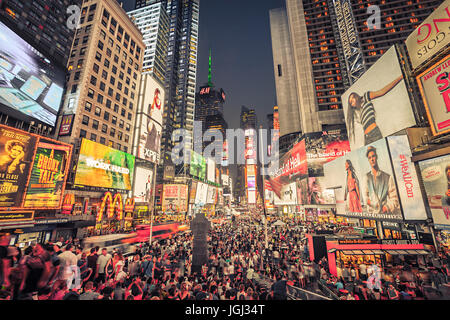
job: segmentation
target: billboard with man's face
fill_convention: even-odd
[[[403,219],[400,207],[399,198],[396,186],[389,154],[385,138],[347,154],[324,165],[325,179],[323,183],[324,187],[334,189],[336,200],[337,215],[365,219],[399,221]]]
[[[413,126],[416,124],[410,100],[395,47],[393,46],[354,83],[341,97],[347,127],[347,131],[351,149],[352,151],[367,145],[406,128]]]
[[[446,155],[439,157],[419,162],[422,178],[428,200],[428,202],[432,215],[434,224],[438,228],[450,229],[450,155]]]

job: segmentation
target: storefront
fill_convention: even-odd
[[[364,262],[366,265],[377,264],[382,270],[389,266],[397,264],[402,260],[407,260],[413,264],[420,264],[419,258],[431,254],[418,240],[389,240],[367,239],[347,239],[343,240],[326,241],[327,256],[328,260],[330,273],[337,276],[339,270],[346,266],[355,266],[355,268]]]

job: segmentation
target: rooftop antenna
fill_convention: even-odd
[[[212,75],[211,77],[212,69],[212,63],[211,52],[211,48],[209,51],[209,63],[208,80],[208,86],[211,87],[213,86],[212,81]]]

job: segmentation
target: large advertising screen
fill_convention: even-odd
[[[197,177],[201,180],[205,180],[206,178],[206,159],[202,156],[195,152],[191,150],[190,155],[190,174],[195,177]]]
[[[327,189],[325,188],[324,177],[308,177],[307,194],[307,205],[320,205],[335,204],[335,196],[333,190]]]
[[[390,157],[385,138],[357,150],[351,152],[324,165],[325,178],[324,183],[326,188],[335,189],[337,215],[358,218],[378,220],[382,220],[401,221],[403,218],[401,212],[399,199],[392,168]]]
[[[140,166],[136,166],[135,170],[136,170],[134,186],[134,198],[136,203],[142,203],[140,202],[148,203],[151,199],[152,194],[153,174],[153,170],[150,168]]]
[[[213,183],[215,183],[215,164],[214,160],[213,160],[209,158],[207,160],[207,180]]]
[[[198,182],[197,185],[196,196],[195,200],[195,204],[199,205],[203,205],[206,204],[207,198],[208,189],[208,185],[204,183],[200,182]]]
[[[428,118],[433,135],[438,135],[450,132],[450,79],[448,75],[450,67],[450,57],[449,55],[425,71],[417,77],[417,80],[426,110]]]
[[[401,68],[395,47],[393,46],[354,83],[341,97],[347,127],[347,131],[351,149],[352,151],[416,124],[407,88],[403,78]]]
[[[61,207],[70,159],[71,159],[72,145],[65,144],[54,141],[41,138],[37,145],[33,164],[23,204],[23,208],[35,208],[58,209]]]
[[[163,196],[162,208],[163,212],[172,212],[181,213],[187,211],[187,207],[188,185],[171,184],[169,185],[164,185]]]
[[[450,229],[450,155],[447,155],[419,162],[423,182],[434,223],[437,228],[441,228]]]
[[[448,45],[450,41],[448,32],[447,31],[450,26],[450,0],[446,0],[412,32],[405,42],[412,65],[414,70],[429,60],[442,49]]]
[[[132,179],[134,171],[135,156],[112,148],[83,138],[79,156],[75,179],[75,185],[97,187],[109,189],[131,190],[132,186]]]
[[[298,142],[295,146],[284,155],[279,162],[279,168],[276,170],[272,170],[271,174],[271,178],[269,180],[273,190],[278,197],[282,196],[281,195],[281,190],[283,186],[296,181],[298,179],[306,177],[308,172],[306,151],[305,146],[305,140],[301,140],[303,141]]]
[[[346,131],[344,130],[332,130],[305,134],[305,144],[308,167],[308,177],[319,177],[323,176],[323,165],[351,151]]]
[[[195,202],[197,186],[197,181],[192,181],[190,191],[189,200],[189,204],[194,204]]]
[[[274,204],[277,205],[296,205],[297,203],[297,191],[296,184],[295,182],[284,186],[283,187],[281,191],[281,197],[276,194],[274,194]]]
[[[138,157],[150,161],[154,163],[158,163],[160,158],[160,149],[162,126],[162,122],[163,106],[165,93],[163,88],[151,77],[153,76],[147,74],[142,77],[141,82],[141,89],[142,105],[140,106],[142,114],[142,116],[137,119],[141,119],[139,145],[138,150]]]
[[[405,220],[426,220],[427,218],[424,202],[415,167],[411,160],[412,155],[410,146],[407,135],[400,136],[392,136],[387,138],[396,180],[404,217]]]
[[[23,131],[11,128],[0,124],[0,208],[17,208],[21,206],[22,201],[33,161],[34,154],[37,141],[37,136],[29,134]]]
[[[207,195],[207,199],[206,203],[209,204],[213,204],[215,203],[216,195],[216,187],[212,186],[209,185],[208,188]]]
[[[65,74],[63,70],[59,69],[44,56],[32,47],[20,37],[6,26],[0,22],[0,104],[7,107],[1,109],[6,113],[9,111],[13,112],[16,116],[21,114],[26,118],[30,117],[42,122],[54,127],[63,93],[65,80]]]

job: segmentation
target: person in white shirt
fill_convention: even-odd
[[[67,281],[67,287],[72,289],[72,283],[75,277],[76,281],[75,287],[79,282],[79,270],[77,266],[78,260],[76,256],[72,251],[72,245],[68,244],[65,248],[63,253],[61,253],[58,257],[60,261],[60,272],[59,279]]]
[[[98,257],[97,261],[97,265],[96,278],[100,279],[99,280],[104,282],[106,278],[105,277],[105,269],[106,265],[108,262],[112,257],[111,255],[107,253],[107,249],[105,248],[102,249],[102,254]]]

